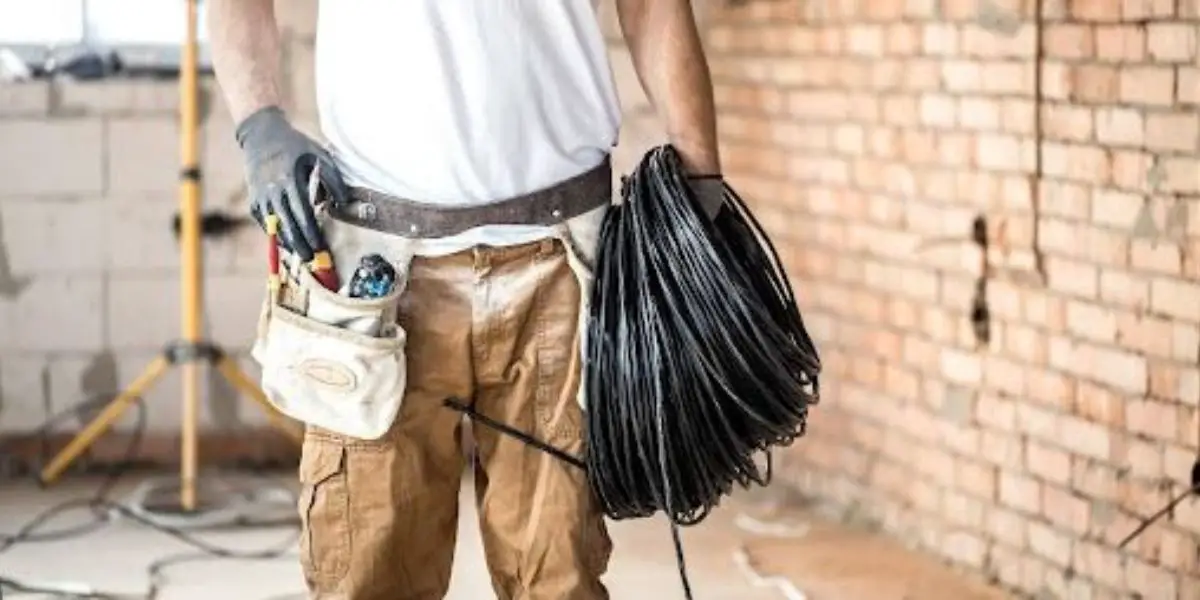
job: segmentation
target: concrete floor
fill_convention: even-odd
[[[71,584],[105,592],[143,595],[148,585],[147,568],[152,562],[172,555],[193,554],[191,547],[127,518],[106,523],[94,532],[72,539],[21,544],[0,555],[0,577],[40,586]],[[261,600],[303,599],[303,585],[290,540],[295,531],[286,526],[249,530],[233,531],[207,530],[194,535],[215,545],[252,552],[283,544],[293,553],[276,559],[255,561],[203,560],[174,565],[165,570],[159,600]],[[615,550],[607,582],[613,598],[683,598],[668,525],[661,519],[611,524]],[[739,531],[733,522],[739,510],[731,505],[700,525],[683,530],[685,552],[695,599],[775,600],[786,597],[774,590],[753,587],[732,557],[743,541],[756,537]],[[0,483],[0,535],[12,534],[40,512],[53,505],[93,494],[99,481],[65,481],[47,491],[30,484]],[[472,504],[467,494],[471,482],[464,481],[460,533],[450,600],[481,600],[495,597],[488,582]],[[61,530],[91,519],[85,510],[75,510],[58,516],[39,531]],[[109,497],[118,500],[127,499],[144,477],[132,476]],[[286,496],[277,499],[271,512],[286,519],[293,509]],[[283,477],[273,480],[278,487]]]
[[[684,547],[695,600],[1005,600],[1010,596],[877,535],[826,521],[802,506],[781,485],[732,497],[703,523],[683,530]],[[144,599],[149,583],[147,566],[168,556],[197,556],[192,548],[158,531],[125,518],[107,522],[94,532],[67,540],[22,544],[0,554],[0,577],[40,586],[72,584]],[[294,528],[279,525],[273,529],[205,530],[192,534],[209,543],[250,553],[281,546],[292,553],[269,561],[198,560],[172,565],[160,574],[157,600],[304,600],[303,585],[295,555]],[[684,598],[667,522],[660,518],[610,524],[615,550],[606,582],[614,600],[646,599],[669,600]],[[0,483],[0,537],[15,532],[37,514],[58,503],[94,494],[98,481],[71,480],[44,492],[29,484]],[[470,480],[464,481],[459,542],[449,600],[487,600],[495,597],[489,586],[469,492]],[[203,488],[222,498],[237,496],[226,491],[257,490],[260,500],[243,506],[243,515],[257,519],[294,519],[293,480],[286,475],[271,477],[226,476],[205,480]],[[144,482],[175,480],[133,475],[109,497],[126,503]],[[59,531],[88,520],[89,514],[77,510],[54,519],[42,531]],[[20,598],[50,598],[25,595]]]

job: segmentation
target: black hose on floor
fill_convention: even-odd
[[[741,198],[727,184],[721,213],[711,222],[692,195],[678,153],[669,145],[651,149],[622,185],[623,203],[610,209],[603,225],[592,293],[584,381],[588,398],[586,467],[604,512],[612,519],[643,518],[661,511],[671,520],[686,596],[691,598],[677,527],[698,524],[736,485],[767,484],[770,479],[770,448],[787,445],[804,434],[809,406],[818,402],[819,354],[804,325],[788,278],[770,241]],[[759,451],[768,455],[763,468],[754,460]]]

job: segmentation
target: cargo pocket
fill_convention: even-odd
[[[382,437],[391,427],[399,411],[406,385],[405,332],[397,323],[396,314],[400,292],[396,291],[384,297],[368,299],[349,298],[325,289],[304,269],[287,278],[277,290],[269,291],[260,326],[251,354],[262,367],[261,388],[272,405],[282,413],[299,421],[356,439],[373,440]]]
[[[302,530],[299,542],[300,560],[306,579],[319,587],[333,586],[345,576],[349,569],[351,536],[350,529],[350,507],[345,460],[345,449],[339,445],[309,438],[306,442],[299,469],[300,492],[299,497],[299,512]]]

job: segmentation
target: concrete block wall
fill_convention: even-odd
[[[857,2],[757,2],[732,3],[712,18],[708,35],[727,172],[779,244],[825,363],[824,403],[814,410],[808,435],[785,455],[779,477],[952,562],[985,573],[1021,597],[1088,599],[1200,599],[1200,500],[1187,500],[1123,550],[1118,542],[1186,486],[1200,443],[1200,115],[1199,4],[1166,0],[876,0]],[[990,317],[990,343],[978,343],[971,316],[980,279]],[[970,238],[974,218],[985,216],[989,237],[986,256]]]
[[[108,81],[96,83],[43,82],[0,86],[0,437],[39,426],[48,416],[87,399],[107,396],[124,388],[179,330],[179,254],[170,223],[178,208],[177,174],[179,170],[178,86],[174,81]],[[229,237],[205,242],[205,319],[210,337],[238,356],[252,378],[258,370],[247,354],[257,317],[263,282],[264,239],[254,228]],[[201,131],[205,206],[243,216],[242,167],[232,138],[233,125],[215,83],[205,80],[202,95],[203,120]],[[285,86],[290,110],[306,131],[318,136],[313,98],[313,53],[316,1],[281,0],[277,5],[284,37]],[[605,1],[600,14],[612,50],[613,66],[627,114],[616,162],[618,173],[632,165],[648,145],[662,141],[662,130],[641,90],[621,38],[612,2]],[[239,398],[219,376],[209,378],[202,423],[210,430],[242,429],[263,424],[258,409]],[[172,436],[179,424],[181,395],[178,373],[172,370],[146,396],[150,429]],[[131,411],[119,428],[128,431],[135,412]],[[79,421],[67,420],[61,429],[72,430]]]
[[[102,398],[124,389],[165,346],[180,335],[180,254],[171,223],[179,208],[178,174],[180,170],[179,90],[177,81],[114,80],[93,83],[43,82],[0,85],[0,437],[36,427],[52,414],[89,399]],[[204,316],[207,335],[239,359],[253,378],[257,368],[247,355],[257,318],[263,285],[265,242],[255,228],[245,228],[232,237],[205,240]],[[200,139],[205,209],[223,210],[237,217],[245,216],[241,161],[233,139],[233,123],[213,80],[202,80]],[[314,2],[281,2],[290,106],[304,128],[314,132],[311,67]],[[253,428],[265,422],[258,408],[237,396],[224,379],[214,374],[206,380],[202,425],[209,430]],[[171,370],[145,396],[149,429],[167,435],[176,432],[182,408],[179,371]],[[136,414],[132,409],[118,428],[127,432]],[[79,420],[66,420],[60,430],[74,430]]]

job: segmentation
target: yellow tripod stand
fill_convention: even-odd
[[[266,410],[272,422],[298,443],[302,435],[300,427],[287,420],[272,407],[263,393],[238,365],[217,346],[201,339],[202,266],[200,224],[200,168],[198,158],[198,29],[197,0],[186,0],[187,30],[180,65],[181,170],[180,201],[182,340],[169,344],[161,356],[149,363],[138,377],[94,418],[41,472],[41,480],[45,485],[54,482],[70,464],[114,423],[126,409],[174,365],[182,368],[183,409],[181,438],[180,507],[185,511],[195,511],[197,502],[198,428],[199,391],[202,361],[216,368],[236,388]]]

